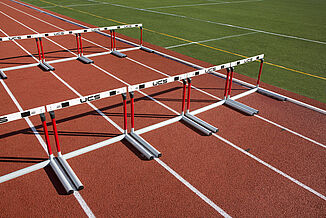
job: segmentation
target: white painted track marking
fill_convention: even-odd
[[[187,7],[194,7],[201,6],[214,5],[225,4],[242,3],[259,2],[264,1],[262,0],[249,0],[245,1],[234,1],[228,2],[226,1],[210,3],[191,4],[185,5],[178,5],[164,6],[154,7],[148,8],[144,8],[147,9],[157,9],[170,8]]]
[[[82,199],[79,198],[79,199],[74,195],[79,203],[81,204],[81,206],[86,214],[89,216],[89,212],[90,210],[88,206],[86,204],[87,208],[85,206],[86,202]],[[148,96],[150,99],[154,100],[154,98],[151,97],[140,91],[138,91],[144,95]],[[57,76],[54,72],[50,71],[54,76],[61,79],[61,78]],[[156,102],[163,106],[164,104],[160,102],[155,99],[155,102]],[[170,110],[178,114],[178,113],[171,108],[168,110]],[[37,60],[33,55],[28,52],[33,58]],[[209,200],[205,195],[205,199],[207,199],[211,202],[213,201]],[[65,82],[68,86],[72,88],[70,85]],[[18,45],[18,44],[15,40],[14,42]],[[101,111],[102,115],[101,113],[102,117],[104,115]],[[91,65],[95,66],[97,65],[93,64]],[[76,95],[78,92],[75,90],[74,92],[76,91]],[[170,107],[166,106],[164,107],[168,108]],[[202,198],[204,195],[202,196],[198,196]],[[220,211],[218,210],[216,211],[220,213]],[[117,124],[113,126],[118,126]],[[208,204],[211,206],[212,206],[212,204]],[[20,23],[20,24],[22,23],[18,22],[16,23]],[[26,26],[26,27],[28,26],[24,25],[22,26]],[[217,209],[213,207],[215,210]],[[3,12],[0,11],[2,14]],[[11,16],[6,15],[9,17]],[[27,27],[30,29],[32,28]],[[112,122],[114,123],[113,120]],[[207,203],[206,200],[205,202]],[[51,39],[50,41],[52,41]],[[73,88],[72,90],[74,90]],[[185,179],[184,181],[186,181]]]
[[[288,175],[280,170],[267,163],[264,161],[253,155],[241,148],[224,138],[214,133],[213,134],[214,136],[222,141],[236,149],[242,153],[246,155],[260,163],[277,173],[291,181],[303,188],[307,190],[317,196],[323,199],[324,200],[326,200],[326,196],[318,192],[304,184]]]
[[[78,191],[74,191],[74,193],[73,193],[75,197],[86,214],[89,218],[95,218],[95,216],[83,198]]]
[[[156,158],[154,160],[163,167],[171,174],[186,186],[198,196],[213,208],[217,211],[224,217],[232,217],[224,211],[224,210],[219,207],[213,202],[187,181],[172,169],[162,161],[160,159]]]
[[[200,41],[193,42],[180,44],[166,47],[164,48],[169,49],[179,47],[187,46],[190,45],[195,44],[208,42],[221,40],[225,39],[238,37],[248,35],[254,34],[257,32],[252,32],[248,33],[234,35],[231,35],[218,38],[213,39],[209,39]]]

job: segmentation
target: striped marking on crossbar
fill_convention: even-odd
[[[92,28],[76,30],[65,31],[46,33],[36,34],[28,35],[14,36],[4,37],[0,37],[0,41],[4,41],[19,40],[23,39],[40,38],[54,36],[59,36],[72,34],[85,33],[102,31],[109,30],[115,30],[120,29],[131,28],[142,27],[142,24],[126,24],[128,25],[123,25],[106,27]]]
[[[2,116],[0,116],[0,124],[8,123],[9,122],[20,119],[29,117],[43,113],[45,113],[45,108],[46,107],[43,106],[39,107],[24,111],[20,112],[18,112]]]
[[[260,60],[264,58],[264,54],[260,54],[262,55],[259,55],[244,59],[228,63],[210,67],[199,70],[194,71],[178,75],[161,79],[156,80],[143,83],[131,86],[128,87],[128,92],[135,91],[160,85],[166,84],[169,83],[176,81],[181,81],[181,80],[197,76],[204,74],[211,73],[219,70],[244,64],[258,60]]]
[[[59,110],[60,109],[78,105],[81,104],[97,100],[106,98],[120,94],[126,93],[127,92],[127,88],[126,87],[122,87],[117,89],[106,91],[99,93],[94,94],[82,97],[64,101],[52,104],[46,106],[46,108],[48,112],[50,111]]]

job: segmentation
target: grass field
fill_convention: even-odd
[[[262,77],[263,82],[321,101],[326,103],[326,28],[325,24],[326,16],[326,0],[230,0],[226,1],[204,0],[163,0],[159,1],[141,0],[127,0],[121,1],[113,0],[26,0],[25,2],[98,26],[106,26],[127,23],[143,23],[145,30],[144,35],[146,41],[213,64],[219,64],[248,56],[264,53],[266,62]],[[246,66],[236,68],[237,72],[256,78],[258,69]],[[125,31],[121,33],[134,37],[138,37],[138,31]]]

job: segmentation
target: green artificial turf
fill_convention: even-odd
[[[200,44],[204,45],[193,44],[171,48],[172,50],[213,64],[219,64],[243,58],[236,55],[251,56],[264,53],[266,63],[263,70],[262,81],[269,84],[312,98],[326,103],[326,28],[325,24],[326,18],[326,1],[322,0],[230,0],[226,1],[202,0],[163,0],[159,1],[143,0],[126,0],[122,1],[114,0],[45,0],[65,7],[56,7],[42,0],[23,0],[26,2],[98,26],[107,26],[119,24],[117,22],[93,16],[89,13],[124,23],[142,23],[147,30],[144,31],[144,40],[163,47],[174,46],[187,43],[187,39],[194,42],[206,40],[211,40]],[[258,63],[235,68],[236,72],[256,78],[258,70]],[[320,43],[274,35],[266,32],[291,36],[318,41]],[[121,32],[132,37],[139,37],[139,31],[128,30]],[[239,27],[249,28],[265,32],[257,32]],[[322,78],[316,78],[305,74],[315,75]],[[238,26],[238,28],[228,26],[224,24]],[[225,53],[221,49],[236,54]],[[289,69],[281,68],[273,65],[278,65]],[[163,6],[167,8],[152,8]],[[178,37],[184,40],[177,39],[172,36]],[[170,7],[179,5],[181,7]],[[302,74],[294,71],[304,72]]]

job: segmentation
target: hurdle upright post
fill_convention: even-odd
[[[44,51],[43,47],[42,38],[39,38],[40,43],[41,47],[42,57],[42,61],[45,62]]]
[[[77,50],[78,56],[80,56],[80,52],[79,43],[79,37],[77,33],[76,36]]]
[[[127,134],[127,100],[126,102],[127,97],[126,93],[124,93],[122,94],[123,102],[123,108],[124,124],[124,134]]]
[[[255,86],[259,87],[260,80],[262,71],[263,63],[264,63],[264,59],[261,59],[260,64],[259,72],[257,81],[257,85]]]
[[[41,58],[42,60],[41,56],[40,47],[38,38],[35,38],[37,46],[38,52],[39,61],[41,62]]]
[[[190,99],[191,85],[191,78],[187,78],[188,84],[188,88],[187,103],[187,108],[186,112],[189,113],[190,107]]]
[[[181,111],[182,117],[184,115],[185,105],[186,92],[186,88],[187,84],[185,79],[182,80],[183,84],[183,92],[182,107],[182,113]]]
[[[49,135],[47,127],[46,118],[44,113],[41,113],[40,116],[42,123],[43,128],[46,142],[47,146],[48,154],[50,159],[52,160],[54,156],[53,155],[50,143]]]
[[[55,139],[57,149],[58,155],[58,156],[62,156],[61,151],[60,145],[59,142],[58,133],[56,124],[55,115],[54,111],[50,111],[49,113],[51,118],[53,128]]]
[[[143,29],[144,28],[140,27],[140,46],[142,46],[143,42]]]
[[[227,70],[227,73],[225,85],[224,96],[224,101],[227,97],[228,86],[229,82],[230,70],[229,68],[225,69]]]
[[[131,132],[134,132],[134,93],[133,91],[128,94],[130,94],[131,102]]]
[[[79,39],[80,47],[80,51],[81,55],[83,55],[83,51],[82,40],[81,34],[79,32]]]
[[[229,87],[228,93],[228,97],[226,98],[230,98],[232,85],[233,81],[234,69],[233,67],[230,67],[230,72],[231,70],[230,74]]]

